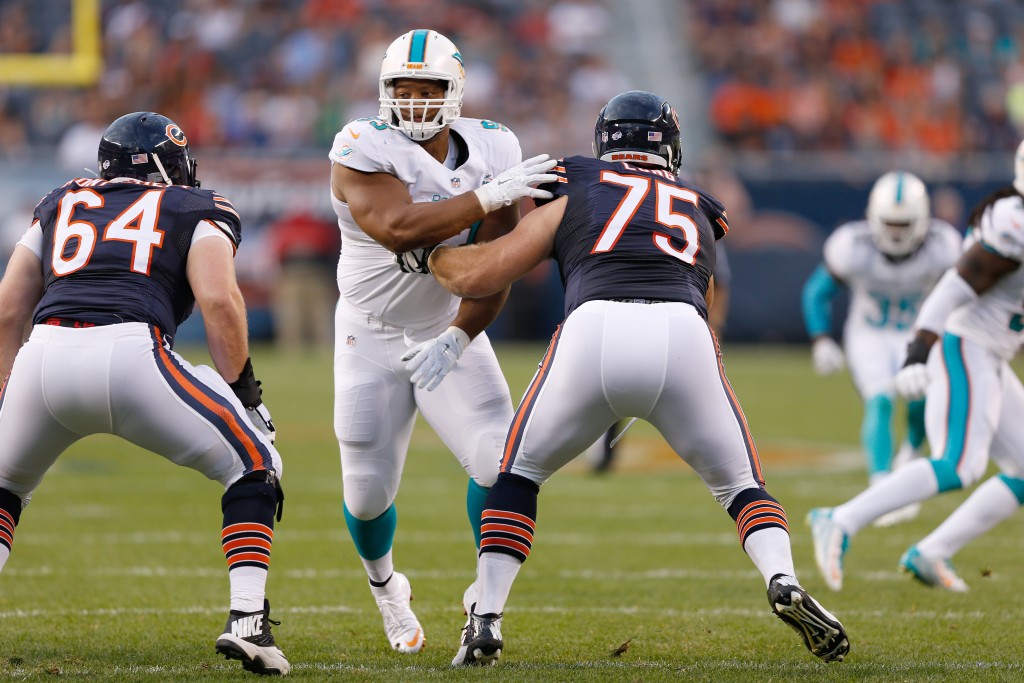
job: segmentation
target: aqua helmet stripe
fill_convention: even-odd
[[[412,62],[421,63],[425,61],[425,49],[429,31],[424,29],[414,30],[410,43],[408,62]]]

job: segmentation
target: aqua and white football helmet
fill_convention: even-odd
[[[400,130],[414,141],[428,140],[460,117],[465,79],[462,57],[455,45],[448,38],[433,30],[417,29],[402,35],[388,47],[383,60],[379,82],[380,110],[379,117],[387,125]],[[444,81],[447,85],[444,99],[417,99],[399,100],[394,97],[394,80],[408,78]],[[437,108],[437,114],[430,120],[425,120],[424,112]]]
[[[869,196],[867,211],[867,220],[872,238],[876,246],[885,254],[895,257],[907,256],[915,251],[925,239],[930,221],[930,202],[925,184],[916,176],[906,171],[894,171],[885,174],[876,181]]]

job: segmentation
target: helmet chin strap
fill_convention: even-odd
[[[170,179],[165,169],[158,156],[155,152],[151,152],[151,156],[153,160],[165,181],[169,186],[174,184]]]

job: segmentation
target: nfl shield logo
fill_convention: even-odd
[[[458,177],[452,177],[450,183],[451,181],[451,187],[454,189],[458,189],[461,185],[461,179]]]
[[[346,339],[346,345],[350,347],[354,347],[356,344],[356,337],[353,335],[348,335]]]

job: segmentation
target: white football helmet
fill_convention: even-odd
[[[388,47],[383,60],[379,82],[380,119],[389,126],[400,130],[413,140],[420,141],[427,140],[459,118],[462,104],[465,76],[461,55],[451,40],[433,30],[417,29],[402,35]],[[394,97],[394,79],[409,78],[444,81],[448,84],[444,99],[419,99],[399,100]],[[425,111],[437,108],[437,114],[430,120],[425,120]]]
[[[899,257],[911,254],[921,245],[927,233],[930,221],[930,204],[927,190],[923,182],[915,175],[902,171],[895,171],[884,174],[876,181],[870,193],[867,211],[867,220],[873,241],[882,252],[890,256]]]
[[[1024,195],[1024,141],[1022,141],[1016,150],[1015,159],[1015,177],[1013,183],[1013,185],[1017,192]]]

